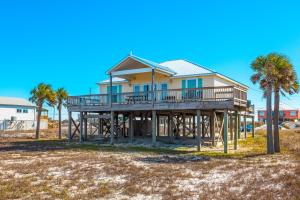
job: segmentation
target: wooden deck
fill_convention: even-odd
[[[224,109],[247,108],[247,93],[239,88],[231,86],[225,87],[209,87],[186,89],[155,90],[154,92],[141,92],[137,93],[131,92],[127,93],[101,94],[88,95],[72,96],[68,97],[67,106],[68,104],[68,110],[72,112],[79,112],[84,111],[93,112],[124,111],[147,110],[176,110],[199,109],[203,110],[218,109]]]

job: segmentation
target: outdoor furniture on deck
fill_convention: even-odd
[[[127,103],[134,103],[138,102],[149,101],[149,95],[128,95],[126,98]]]

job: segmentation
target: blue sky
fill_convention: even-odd
[[[64,86],[73,95],[89,93],[89,88],[94,93],[99,92],[95,82],[106,78],[105,71],[125,56],[132,50],[135,55],[158,62],[174,59],[183,58],[193,61],[231,77],[250,86],[249,98],[253,100],[257,108],[261,108],[265,105],[257,86],[253,86],[249,80],[251,74],[250,63],[256,56],[266,54],[270,52],[280,52],[290,57],[300,77],[300,1],[281,1],[230,1],[213,0],[207,1],[192,0],[180,1],[173,0],[169,1],[147,0],[133,1],[77,1],[73,0],[67,1],[41,0],[35,1],[0,0],[0,96],[14,96],[28,98],[30,89],[40,82],[50,83],[55,88]],[[288,98],[283,98],[283,106],[300,107],[300,95]]]

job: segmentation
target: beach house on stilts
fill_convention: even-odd
[[[247,137],[247,131],[241,136],[241,124],[246,127],[247,119],[251,119],[250,123],[254,124],[253,106],[247,99],[247,86],[219,73],[197,64],[186,60],[174,60],[158,63],[130,54],[106,72],[110,79],[98,82],[100,94],[94,94],[68,97],[67,104],[69,116],[69,140],[77,138],[81,142],[92,140],[106,141],[111,143],[122,142],[134,142],[138,140],[151,141],[154,146],[158,143],[171,143],[194,144],[200,151],[201,145],[210,145],[214,146],[219,143],[224,145],[224,152],[228,152],[228,141],[233,142],[235,150],[239,138]],[[79,113],[79,120],[73,120],[74,113]],[[254,137],[254,131],[252,127],[252,134]]]

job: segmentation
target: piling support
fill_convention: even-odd
[[[87,124],[88,122],[87,119],[88,121],[87,116],[87,112],[84,112],[84,141],[87,141]]]
[[[227,108],[224,112],[224,123],[223,127],[224,139],[224,153],[228,153],[228,112]]]
[[[210,133],[212,144],[212,146],[215,146],[215,111],[213,111],[211,116],[210,123]]]
[[[238,122],[238,114],[236,110],[235,113],[235,121],[234,136],[234,150],[237,150],[238,136],[238,131],[239,127]]]
[[[201,149],[201,119],[200,121],[201,115],[201,111],[199,109],[195,112],[197,112],[197,150],[200,151]]]
[[[84,121],[83,116],[83,112],[80,112],[80,129],[79,138],[79,142],[82,143],[83,141],[83,129],[84,123],[83,125]]]
[[[72,112],[70,111],[68,111],[68,141],[71,142],[72,128]]]
[[[247,117],[245,112],[244,119],[244,136],[246,140],[247,138]]]
[[[111,120],[110,135],[110,144],[113,145],[114,143],[114,131],[115,133],[114,126],[114,119],[115,121],[114,111],[111,111]]]
[[[183,136],[185,139],[186,135],[186,115],[184,112],[182,116],[183,124]]]
[[[254,139],[255,135],[255,129],[254,116],[252,116],[252,136]]]
[[[130,143],[134,142],[133,141],[134,133],[134,129],[133,120],[134,114],[132,113],[130,113],[129,120],[129,135]]]
[[[242,138],[241,137],[241,116],[242,115],[238,114],[238,139]]]
[[[156,110],[152,110],[152,145],[155,146],[156,142],[156,131],[157,133],[156,127],[157,129],[156,124]]]

